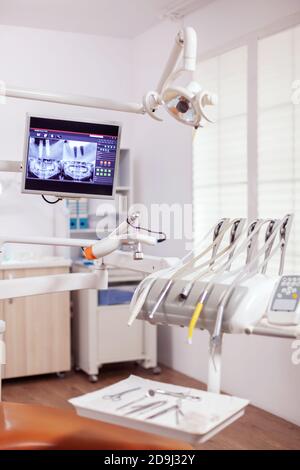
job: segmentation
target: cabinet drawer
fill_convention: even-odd
[[[97,307],[98,323],[98,334],[99,342],[98,347],[99,363],[108,363],[128,361],[142,359],[144,356],[143,346],[144,342],[144,322],[140,320],[136,320],[130,328],[127,323],[129,316],[129,305],[115,305],[111,306]]]

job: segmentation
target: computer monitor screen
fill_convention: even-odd
[[[119,124],[91,123],[30,116],[28,120],[28,128],[25,147],[25,157],[23,165],[23,192],[43,194],[50,194],[58,196],[102,198],[110,198],[114,196],[115,182],[118,169],[120,134],[121,129]]]

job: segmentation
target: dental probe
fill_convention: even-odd
[[[147,399],[147,395],[145,395],[143,396],[138,398],[131,401],[127,403],[122,405],[122,406],[116,408],[116,411],[118,411],[132,405],[141,401],[145,399],[146,397]]]
[[[152,403],[136,407],[135,406],[133,410],[131,410],[124,414],[124,416],[127,416],[131,414],[137,413],[139,414],[149,410],[150,409],[155,409],[166,404],[167,402],[167,400],[161,400]]]
[[[178,392],[164,391],[166,390],[159,389],[153,390],[155,389],[149,389],[147,393],[148,396],[153,397],[157,394],[167,395],[169,396],[178,398],[182,399],[186,399],[200,401],[203,399],[199,396],[195,395],[189,395],[188,393]]]
[[[146,419],[149,420],[154,419],[163,415],[173,410],[174,410],[182,416],[184,416],[184,414],[180,408],[178,404],[174,404],[176,405],[173,405],[152,415],[147,417]],[[178,418],[176,416],[176,424],[180,424],[178,422]]]

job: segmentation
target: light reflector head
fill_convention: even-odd
[[[163,93],[162,99],[168,112],[177,120],[191,126],[197,126],[199,121],[199,112],[197,108],[196,104],[194,100],[194,95],[186,89],[182,87],[167,88]]]
[[[201,124],[202,119],[212,122],[204,111],[204,107],[215,105],[217,102],[217,97],[201,89],[201,87],[198,83],[193,81],[186,88],[179,86],[166,88],[163,92],[162,96],[162,100],[169,114],[182,123],[198,128]]]

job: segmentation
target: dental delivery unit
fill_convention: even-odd
[[[279,219],[258,219],[249,222],[242,218],[219,220],[198,246],[182,260],[143,255],[142,244],[153,246],[164,241],[166,235],[139,226],[139,213],[131,213],[109,236],[100,240],[41,237],[24,237],[11,234],[1,236],[0,249],[7,243],[15,243],[81,247],[85,258],[94,261],[94,269],[88,273],[74,273],[34,278],[6,279],[0,281],[0,300],[32,295],[83,289],[106,289],[108,285],[108,266],[116,266],[141,272],[147,275],[136,289],[131,302],[129,325],[137,318],[156,324],[178,325],[187,328],[187,341],[191,342],[195,328],[209,331],[210,337],[208,388],[210,392],[221,393],[221,358],[223,334],[249,334],[285,338],[296,338],[300,336],[300,275],[284,274],[284,263],[293,217],[290,213]],[[109,199],[114,197],[116,176],[118,172],[121,126],[117,123],[76,122],[51,117],[27,116],[24,162],[0,161],[0,171],[23,172],[22,192],[40,194],[48,202],[47,195],[58,197],[56,202],[65,197],[77,198],[84,197]],[[212,122],[206,110],[217,103],[217,98],[192,80],[186,87],[173,84],[185,74],[196,70],[197,38],[193,28],[186,28],[178,33],[171,53],[156,90],[146,93],[142,104],[121,103],[106,99],[77,96],[67,96],[7,88],[4,93],[9,97],[150,115],[153,119],[162,120],[156,113],[163,108],[178,121],[195,128],[203,127],[205,121]],[[267,265],[276,255],[280,258],[277,276],[268,276]],[[133,253],[118,250],[124,242],[132,246]]]

